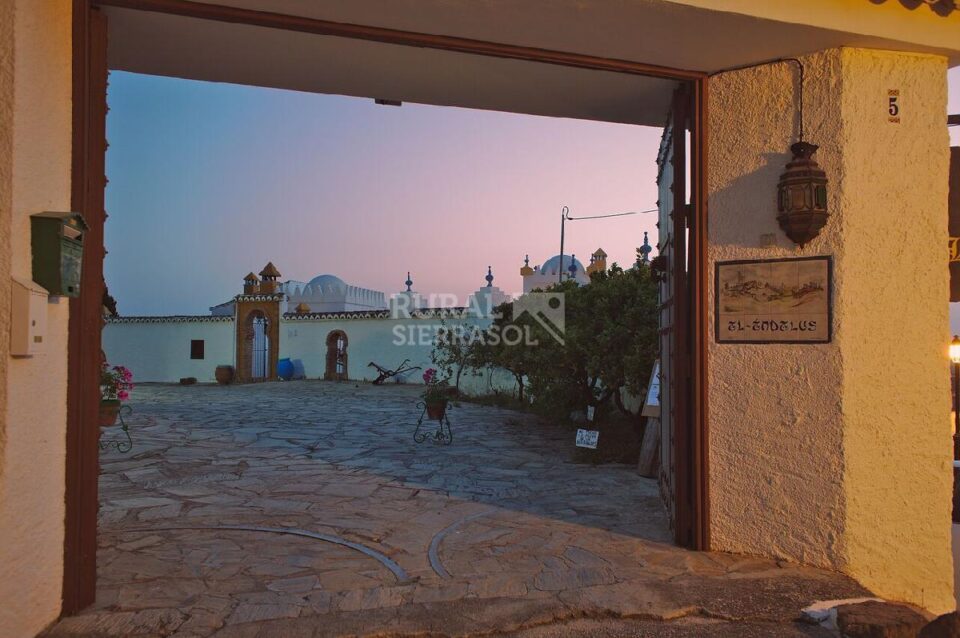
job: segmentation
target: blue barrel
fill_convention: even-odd
[[[294,376],[294,366],[292,362],[289,358],[281,358],[277,364],[277,373],[280,378],[288,381]]]

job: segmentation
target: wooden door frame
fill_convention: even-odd
[[[73,128],[72,201],[74,210],[82,213],[91,227],[86,236],[81,298],[71,301],[68,349],[69,369],[66,450],[66,507],[62,614],[73,614],[95,601],[98,456],[96,417],[99,394],[100,342],[104,221],[103,203],[105,143],[106,83],[99,78],[106,72],[106,54],[97,30],[104,23],[98,7],[116,7],[277,29],[597,70],[656,77],[688,82],[694,94],[691,139],[691,194],[693,205],[690,247],[698,268],[690,278],[693,351],[688,362],[694,399],[688,426],[693,446],[686,471],[691,494],[679,496],[678,502],[692,504],[693,535],[691,549],[709,550],[709,485],[706,376],[707,310],[707,201],[706,160],[708,75],[700,72],[553,50],[330,21],[181,0],[73,0]]]

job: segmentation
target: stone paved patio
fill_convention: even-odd
[[[413,443],[417,387],[340,384],[307,381],[231,387],[142,385],[134,392],[132,426],[136,446],[130,454],[102,453],[98,598],[95,606],[50,628],[49,636],[194,636],[481,635],[816,635],[820,629],[793,623],[801,607],[815,600],[865,594],[854,582],[833,573],[743,556],[689,552],[672,546],[654,481],[638,477],[630,466],[594,466],[572,463],[572,433],[511,411],[465,404],[452,412],[454,443],[448,447]]]

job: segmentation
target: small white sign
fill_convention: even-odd
[[[586,410],[586,416],[587,420],[592,422],[594,420],[595,408],[594,406],[588,406]]]
[[[646,417],[660,418],[660,377],[659,360],[656,360],[651,375],[648,389],[644,405],[641,412],[641,416]]]
[[[576,446],[585,448],[596,449],[599,435],[599,431],[591,430],[578,429],[576,437]]]

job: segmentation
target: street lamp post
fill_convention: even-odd
[[[560,260],[558,278],[558,283],[562,283],[564,270],[563,264],[564,260],[564,248],[565,222],[569,215],[569,209],[567,206],[563,206],[562,211],[560,251]]]
[[[637,215],[637,214],[654,213],[659,211],[658,207],[639,211],[631,211],[596,215],[575,218],[570,215],[569,207],[562,206],[561,223],[560,252],[560,261],[558,277],[558,283],[562,283],[565,270],[563,265],[564,261],[565,221],[588,220],[617,217]]]
[[[950,346],[949,351],[952,367],[954,424],[955,430],[953,439],[954,443],[954,460],[960,460],[960,450],[958,444],[960,441],[960,336],[955,335],[952,340]]]

